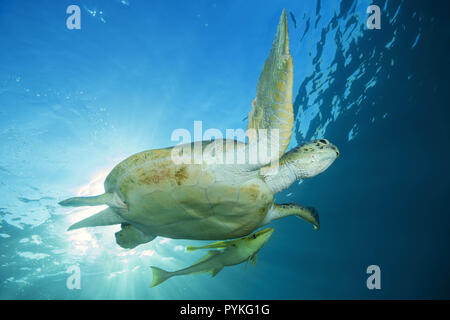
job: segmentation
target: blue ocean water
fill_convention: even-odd
[[[449,171],[448,80],[450,35],[446,2],[345,0],[319,1],[165,1],[123,0],[40,1],[3,0],[0,4],[0,299],[383,299],[450,298],[450,250]],[[171,271],[188,266],[203,254],[185,252],[185,245],[205,242],[160,238],[129,251],[115,245],[116,226],[67,232],[68,225],[98,211],[100,207],[72,210],[58,206],[57,202],[76,194],[91,195],[102,193],[104,177],[119,162],[135,152],[174,145],[170,134],[179,127],[193,131],[193,122],[201,119],[204,129],[246,128],[246,118],[255,94],[257,78],[267,57],[282,9],[287,10],[291,51],[294,64],[295,130],[290,146],[324,136],[340,148],[341,157],[323,174],[294,185],[277,195],[276,202],[296,202],[319,209],[322,229],[315,231],[308,224],[291,217],[273,222],[274,235],[261,251],[255,268],[227,267],[213,279],[208,274],[173,278],[151,290],[151,264]],[[67,7],[73,3],[81,7],[81,30],[66,29]],[[367,6],[374,4],[381,8],[381,30],[367,29]],[[381,290],[369,290],[366,285],[369,265],[381,267]],[[66,285],[72,266],[80,267],[81,288],[70,290]]]

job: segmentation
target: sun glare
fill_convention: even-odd
[[[89,250],[99,248],[98,240],[93,235],[88,228],[78,229],[79,230],[70,231],[69,241],[71,242],[75,251],[74,253],[78,255],[87,255]],[[103,184],[110,170],[104,169],[95,175],[92,180],[78,189],[77,196],[89,196],[98,195],[104,193],[104,188]],[[68,217],[70,225],[95,214],[107,208],[106,204],[101,206],[75,208],[70,211]]]
[[[171,255],[182,253],[185,247],[169,238],[160,238],[148,244],[140,246],[131,250],[123,249],[116,245],[114,235],[115,230],[118,226],[95,228],[85,228],[74,230],[69,232],[70,252],[76,256],[83,257],[91,259],[99,256],[107,252],[118,257],[120,262],[125,265],[130,263],[132,259],[135,263],[144,262],[147,264],[158,264],[162,266],[173,263],[175,259]],[[92,196],[104,193],[104,182],[111,169],[103,169],[94,175],[92,179],[86,184],[79,187],[76,194],[78,196]],[[68,212],[68,225],[75,223],[99,212],[107,208],[106,204],[101,206],[75,208]]]

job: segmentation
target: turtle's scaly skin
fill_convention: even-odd
[[[120,212],[122,217],[145,233],[172,238],[207,240],[228,239],[247,235],[256,229],[267,213],[273,202],[273,195],[257,171],[246,172],[236,169],[236,165],[196,164],[175,164],[171,158],[172,147],[142,152],[132,156],[115,167],[105,181],[105,191],[111,193],[117,193],[128,209]]]

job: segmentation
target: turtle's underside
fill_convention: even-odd
[[[249,117],[248,130],[256,130],[258,134],[249,136],[248,144],[232,141],[232,148],[224,151],[223,160],[231,153],[235,154],[241,151],[248,156],[245,162],[195,162],[179,163],[173,160],[173,148],[145,151],[129,157],[114,168],[105,181],[105,194],[99,196],[67,199],[59,204],[66,206],[100,205],[107,204],[108,208],[95,215],[72,225],[69,230],[77,228],[121,224],[122,228],[116,235],[117,244],[128,249],[150,241],[157,236],[181,239],[212,240],[225,240],[244,236],[275,219],[295,214],[319,228],[318,212],[313,208],[292,204],[273,204],[274,195],[297,180],[315,176],[329,167],[339,154],[337,148],[324,139],[311,141],[286,153],[293,127],[292,90],[293,66],[289,50],[286,12],[283,11],[271,51],[258,81],[257,91]],[[271,155],[268,159],[259,157],[255,163],[249,161],[253,152],[251,147],[262,143],[260,131],[276,132],[277,140],[268,139]],[[207,148],[217,150],[228,142],[221,140],[203,142],[201,149],[195,149],[194,145],[186,145],[194,153],[204,154]]]

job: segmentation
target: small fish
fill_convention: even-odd
[[[219,273],[225,266],[230,266],[251,261],[252,265],[256,265],[257,254],[271,236],[273,232],[273,228],[267,228],[250,235],[239,239],[228,241],[220,241],[209,245],[198,247],[187,246],[187,251],[192,251],[200,249],[216,248],[222,250],[211,250],[202,258],[191,266],[177,271],[171,272],[152,266],[153,278],[151,287],[158,285],[171,277],[176,276],[204,273],[210,273],[213,277]]]

